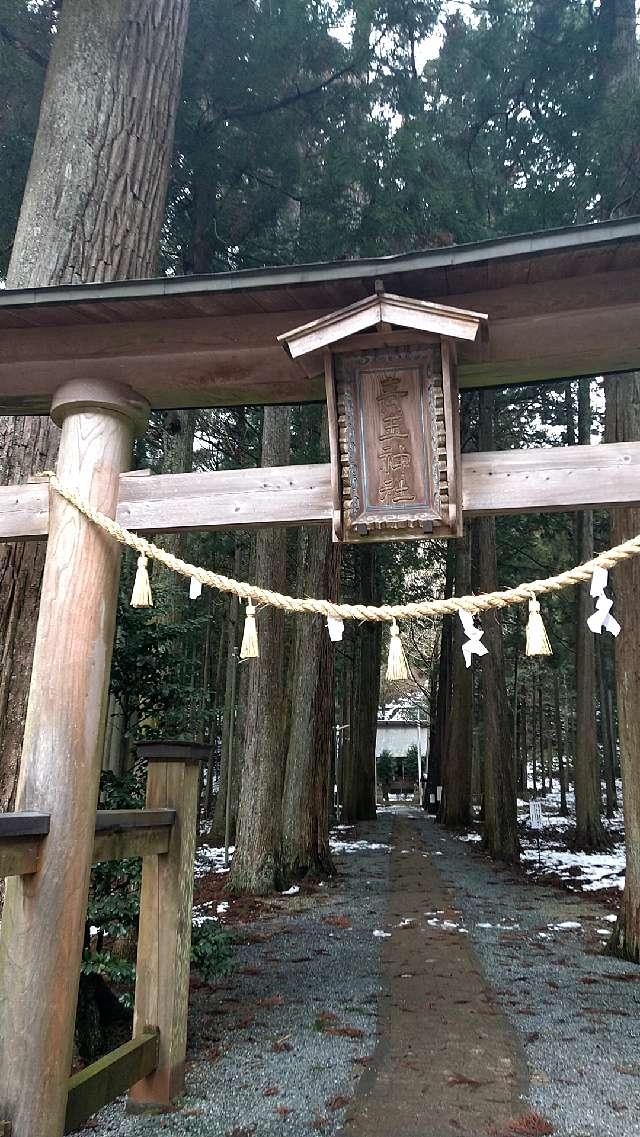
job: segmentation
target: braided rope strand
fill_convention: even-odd
[[[336,603],[325,599],[293,597],[228,577],[184,561],[139,535],[132,532],[94,508],[72,490],[60,482],[54,473],[46,472],[52,489],[79,512],[121,544],[133,549],[173,571],[188,578],[194,578],[210,588],[262,605],[266,605],[288,612],[314,614],[341,619],[364,621],[385,621],[446,616],[462,610],[474,613],[525,603],[537,596],[555,592],[590,580],[594,570],[599,567],[609,570],[619,563],[640,554],[640,535],[623,542],[583,564],[550,577],[522,584],[513,588],[484,594],[416,602],[400,605],[371,605]]]

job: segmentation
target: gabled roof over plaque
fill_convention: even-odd
[[[381,323],[452,338],[471,341],[475,340],[480,323],[488,318],[485,314],[387,293],[381,291],[369,297],[292,330],[277,337],[293,359],[340,341]]]

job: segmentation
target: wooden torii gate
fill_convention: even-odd
[[[402,297],[489,316],[476,337],[461,341],[457,372],[461,387],[540,381],[640,368],[640,221],[630,220],[389,258],[208,277],[0,292],[0,414],[50,414],[62,429],[57,477],[92,505],[140,533],[282,524],[332,524],[336,532],[336,479],[331,464],[228,472],[154,476],[128,472],[134,433],[144,433],[148,409],[318,400],[324,393],[328,315],[337,308],[362,309],[366,297],[385,289],[402,307]],[[198,753],[192,749],[151,747],[146,810],[115,815],[96,812],[121,549],[38,480],[0,489],[0,541],[48,539],[35,653],[15,813],[0,816],[0,874],[8,877],[0,944],[0,1130],[18,1137],[57,1137],[130,1085],[133,1106],[166,1105],[183,1087]],[[134,1040],[69,1080],[77,992],[91,863],[124,854],[144,856]],[[462,455],[459,493],[463,516],[640,504],[640,443]],[[382,319],[375,340],[392,350],[408,338]],[[286,333],[309,324],[299,358]]]

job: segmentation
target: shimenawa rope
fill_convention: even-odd
[[[159,563],[179,574],[199,581],[204,585],[254,603],[271,606],[284,611],[320,615],[327,617],[365,621],[389,621],[442,616],[464,611],[474,613],[528,602],[540,595],[555,592],[590,580],[596,568],[612,569],[618,563],[640,554],[640,535],[618,545],[579,566],[550,577],[522,584],[514,588],[483,594],[396,605],[371,605],[336,603],[325,599],[292,597],[222,575],[184,561],[126,528],[94,508],[71,489],[60,482],[53,472],[44,472],[55,492],[118,542]]]

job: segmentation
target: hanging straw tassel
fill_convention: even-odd
[[[535,596],[532,596],[529,601],[529,615],[526,630],[526,656],[548,656],[552,654],[552,648],[549,641],[540,610],[540,605]]]
[[[136,574],[130,603],[132,607],[137,608],[153,607],[153,600],[147,568],[148,559],[145,554],[140,554],[138,558]]]
[[[386,676],[388,681],[408,680],[409,676],[409,672],[401,640],[400,639],[398,626],[394,618],[391,625],[390,634],[390,640],[388,662]]]
[[[240,653],[240,659],[253,658],[259,657],[259,649],[256,624],[255,619],[255,607],[249,599],[247,603],[242,643]]]

